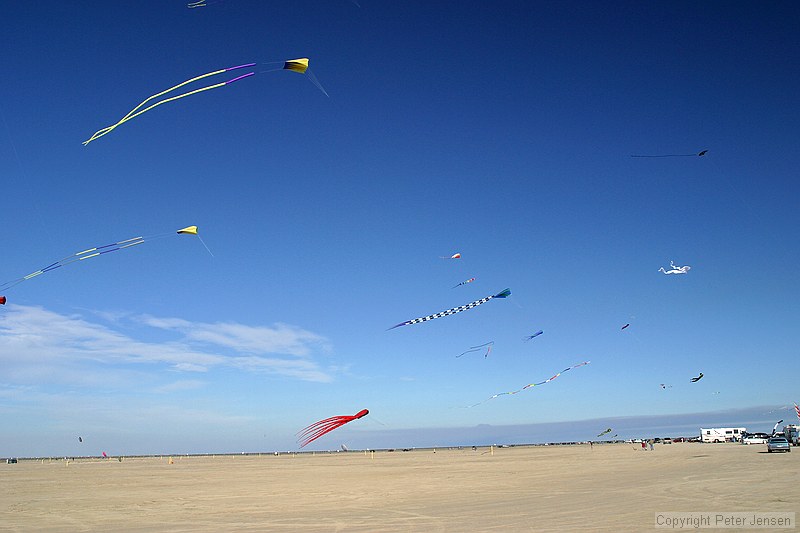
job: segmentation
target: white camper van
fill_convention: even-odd
[[[739,428],[700,428],[701,441],[705,443],[715,443],[739,441],[744,433],[746,433],[746,428],[741,427]]]

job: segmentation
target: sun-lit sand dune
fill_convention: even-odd
[[[231,456],[87,459],[73,462],[25,460],[13,465],[0,465],[0,531],[428,531],[652,531],[656,512],[797,512],[800,495],[800,453],[768,454],[764,445],[678,443],[644,451],[632,444],[460,449],[299,454]]]

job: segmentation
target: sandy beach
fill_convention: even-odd
[[[656,512],[797,512],[800,499],[800,453],[767,453],[764,445],[677,443],[645,451],[632,444],[586,445],[396,451],[212,456],[82,459],[67,464],[62,460],[21,460],[18,464],[0,465],[0,531],[336,531],[381,532],[410,531],[652,531]]]

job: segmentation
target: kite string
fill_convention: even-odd
[[[212,257],[216,257],[214,255],[204,241],[200,235],[197,235],[198,238],[205,248],[209,253]]]
[[[27,173],[24,168],[13,140],[10,127],[8,123],[4,112],[0,109],[0,116],[2,116],[4,125],[8,136],[8,140],[14,154],[14,156],[18,166],[22,180],[27,184],[31,197],[36,197],[35,191],[33,189],[32,180],[26,179]],[[38,201],[33,202],[36,211],[37,217],[43,228],[48,236],[52,233],[44,218]]]
[[[631,157],[646,158],[669,157],[694,157],[698,155],[699,154],[666,154],[662,155],[631,155]]]

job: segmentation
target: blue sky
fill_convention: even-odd
[[[800,7],[789,1],[763,7],[748,2],[389,2],[230,0],[195,10],[178,1],[112,5],[105,1],[9,3],[2,19],[4,84],[0,85],[0,171],[5,192],[0,227],[0,280],[13,280],[79,250],[140,235],[162,234],[196,223],[213,256],[193,237],[175,235],[41,275],[4,291],[9,303],[0,309],[0,455],[258,451],[297,448],[295,433],[313,420],[370,409],[370,415],[307,446],[322,450],[355,441],[374,447],[367,435],[403,430],[410,445],[433,445],[430,430],[557,423],[624,417],[652,417],[755,408],[771,428],[772,410],[798,402],[798,181],[796,177],[800,42],[796,38]],[[252,78],[162,105],[82,147],[93,132],[118,120],[146,97],[199,74],[249,62],[259,63]],[[389,331],[398,322],[465,304],[509,287],[513,295],[454,316]],[[269,72],[267,63],[306,56],[329,98],[296,72]],[[582,361],[592,361],[546,385],[466,408],[496,393],[518,389]],[[671,261],[693,267],[686,276],[666,276],[656,271]],[[631,158],[631,154],[687,154],[708,149],[705,157]],[[456,354],[493,340],[492,354]],[[525,344],[521,338],[541,329],[544,334]],[[440,260],[459,251],[461,260]]]

